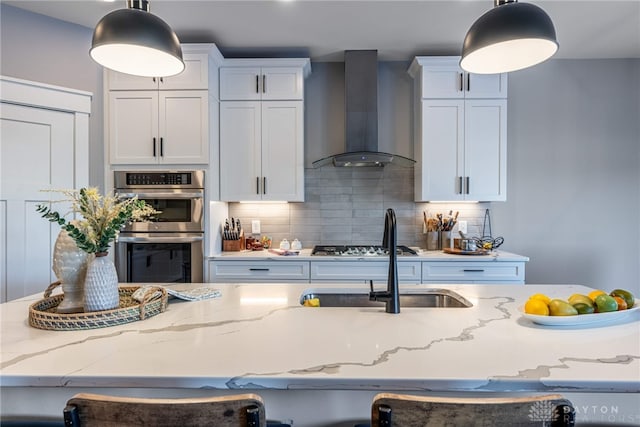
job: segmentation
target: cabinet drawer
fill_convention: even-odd
[[[524,283],[524,279],[525,275],[523,262],[423,262],[422,265],[422,280],[424,283],[429,282],[440,281],[464,283],[467,282],[503,282],[507,281],[517,283]]]
[[[388,261],[338,261],[334,262],[311,262],[311,281],[365,281],[372,280],[376,281],[387,280],[388,276]],[[398,262],[398,280],[402,282],[408,282],[419,283],[421,278],[421,262]]]
[[[303,281],[308,282],[309,278],[309,262],[299,261],[285,261],[263,262],[239,261],[210,261],[208,265],[208,280],[212,282],[245,282],[268,281]]]

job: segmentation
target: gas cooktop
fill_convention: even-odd
[[[318,245],[313,248],[311,255],[314,256],[369,256],[373,257],[378,256],[389,256],[389,250],[379,245],[330,245]],[[413,250],[405,246],[397,246],[397,256],[417,256],[417,253]]]

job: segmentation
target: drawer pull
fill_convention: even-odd
[[[268,271],[271,269],[267,268],[251,268],[248,270],[253,271]]]
[[[484,272],[484,269],[463,269],[463,272]]]

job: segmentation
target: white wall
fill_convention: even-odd
[[[630,60],[553,60],[530,69],[513,73],[509,76],[508,135],[508,190],[507,203],[492,203],[494,231],[507,238],[506,247],[514,252],[525,254],[531,258],[527,268],[527,283],[577,283],[610,290],[617,287],[632,289],[640,293],[640,59]]]
[[[93,186],[103,186],[104,177],[102,68],[90,59],[88,52],[91,45],[92,29],[54,19],[0,3],[0,74],[7,76],[92,92],[89,144],[90,163],[89,168],[89,183]]]

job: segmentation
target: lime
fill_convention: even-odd
[[[578,314],[590,314],[594,313],[595,309],[591,303],[587,304],[582,302],[579,302],[572,305],[577,310]]]
[[[601,313],[606,312],[618,311],[618,304],[614,298],[609,295],[605,294],[601,294],[595,297],[595,302],[597,309],[597,311]]]

